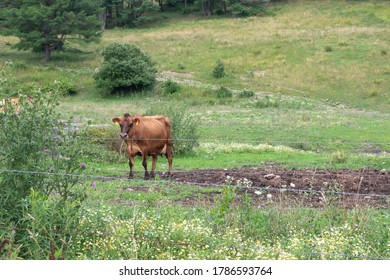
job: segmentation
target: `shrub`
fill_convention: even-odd
[[[40,207],[47,207],[47,211],[58,211],[54,216],[58,218],[56,223],[50,225],[51,229],[61,231],[73,214],[59,216],[58,213],[65,213],[65,205],[72,204],[76,211],[79,204],[84,198],[84,193],[77,191],[76,187],[79,181],[79,175],[86,166],[79,159],[78,139],[75,130],[69,129],[71,122],[59,122],[59,115],[56,111],[58,92],[51,92],[51,94],[43,94],[41,90],[37,89],[42,95],[35,94],[33,102],[27,100],[26,96],[19,95],[18,112],[15,111],[15,106],[8,104],[3,107],[3,111],[0,115],[0,144],[1,148],[0,155],[0,187],[1,191],[0,202],[0,225],[18,228],[14,234],[14,242],[16,247],[21,246],[20,257],[30,258],[39,256],[33,254],[34,249],[29,247],[33,230],[31,221],[27,218],[40,211],[34,211],[34,201],[40,201]],[[34,227],[46,229],[46,225],[39,224],[39,221],[50,222],[45,218],[34,222]],[[45,202],[52,198],[54,204],[61,208],[50,207]],[[48,244],[47,240],[41,240],[35,245],[40,246],[44,243]],[[10,252],[16,252],[12,248]]]
[[[225,87],[221,87],[215,92],[217,93],[217,97],[220,98],[231,98],[233,96],[232,91],[228,89]]]
[[[215,67],[213,71],[213,76],[216,78],[221,78],[225,76],[225,68],[224,63],[220,60],[219,59],[216,63]]]
[[[146,89],[150,87],[155,83],[157,71],[150,57],[134,45],[121,43],[114,43],[107,46],[103,53],[104,61],[101,67],[94,76],[97,87],[109,89],[108,90],[112,93],[120,91],[130,91]]]
[[[95,126],[89,125],[89,126],[82,128],[80,132],[82,138],[86,140],[82,146],[82,155],[85,160],[89,159],[95,162],[101,162],[105,163],[110,162],[117,162],[121,160],[120,155],[126,155],[125,146],[119,136],[118,129],[117,127],[103,126]]]
[[[256,94],[253,91],[249,90],[244,90],[242,91],[238,94],[239,99],[240,98],[249,98],[254,96]]]
[[[59,94],[63,96],[66,96],[75,95],[78,93],[77,88],[75,84],[69,81],[65,80],[55,80],[52,87],[48,87],[48,90],[52,90],[52,88],[53,88],[58,91]]]
[[[162,85],[163,89],[165,94],[172,94],[180,91],[181,88],[179,84],[171,80],[168,80],[162,83]]]
[[[334,49],[330,46],[325,46],[324,50],[326,51],[324,52],[332,52],[333,50]]]
[[[163,105],[158,105],[154,104],[146,113],[148,115],[162,114],[170,118],[172,122],[172,126],[173,150],[174,154],[188,154],[192,153],[199,144],[199,135],[198,131],[199,123],[199,119],[192,114],[188,112],[188,108],[184,105],[180,104],[174,104],[169,106]]]

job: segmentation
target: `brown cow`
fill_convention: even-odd
[[[149,179],[149,174],[147,170],[147,160],[148,156],[152,156],[152,162],[151,177],[154,177],[157,158],[160,155],[165,155],[168,160],[169,168],[168,175],[171,175],[172,171],[172,161],[173,157],[172,152],[171,125],[170,119],[162,115],[148,116],[141,116],[137,114],[132,116],[127,113],[119,118],[113,118],[112,121],[120,125],[121,130],[120,137],[126,142],[130,168],[129,179],[134,177],[134,157],[138,155],[142,156],[142,164],[145,170],[145,179]]]

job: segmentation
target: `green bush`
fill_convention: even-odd
[[[199,135],[198,131],[199,123],[199,119],[192,114],[188,112],[188,106],[178,103],[169,106],[163,105],[159,105],[155,104],[145,113],[148,115],[162,114],[171,119],[172,123],[171,132],[172,130],[173,146],[173,151],[175,155],[184,154],[188,154],[192,153],[199,144]]]
[[[53,88],[58,91],[60,95],[65,96],[75,95],[78,93],[77,86],[73,83],[67,80],[56,80],[51,87],[48,87],[47,90],[52,90]]]
[[[238,94],[239,99],[240,98],[249,98],[254,96],[256,94],[253,91],[249,90],[244,90],[242,91]]]
[[[216,64],[213,70],[213,76],[216,78],[221,78],[225,76],[225,67],[224,63],[220,60],[219,59],[216,63]]]
[[[225,87],[221,87],[215,92],[217,93],[217,97],[220,98],[231,98],[233,95],[232,91],[228,89]]]
[[[149,88],[155,83],[157,71],[150,57],[134,45],[122,43],[113,43],[108,45],[103,52],[104,62],[94,77],[97,87],[108,89],[112,93],[122,91],[136,91]]]
[[[5,252],[19,253],[19,257],[28,258],[37,257],[29,245],[32,230],[30,221],[25,217],[29,217],[34,213],[33,202],[36,198],[44,204],[46,200],[53,199],[54,204],[58,206],[70,203],[76,208],[85,197],[84,192],[79,192],[76,188],[80,179],[79,175],[86,166],[80,159],[77,131],[71,128],[71,120],[62,122],[55,108],[58,104],[58,92],[50,92],[50,94],[43,94],[42,90],[38,89],[32,93],[35,97],[33,101],[28,100],[26,96],[19,95],[18,109],[10,103],[6,103],[3,107],[3,111],[0,115],[0,144],[1,148],[0,155],[0,225],[7,227],[18,228],[13,235],[15,245]],[[59,211],[55,216],[62,221],[51,225],[60,231],[71,217],[67,215],[61,217],[57,214],[66,208],[58,208],[48,207],[48,211]],[[34,221],[36,227],[45,226]],[[9,231],[0,235],[10,236]],[[20,246],[20,250],[14,250]]]
[[[80,134],[85,141],[82,146],[81,153],[85,160],[90,160],[96,162],[100,162],[104,163],[111,162],[118,162],[121,160],[120,155],[126,155],[126,145],[123,145],[122,141],[119,136],[118,127],[108,126],[94,126],[90,125],[86,127],[80,129]]]
[[[163,89],[165,94],[172,94],[180,91],[181,89],[180,85],[177,83],[171,80],[168,80],[162,83],[162,85]]]

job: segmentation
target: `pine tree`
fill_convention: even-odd
[[[97,0],[14,0],[6,5],[7,9],[3,9],[0,13],[0,28],[1,34],[15,36],[21,40],[13,47],[23,50],[31,50],[34,52],[43,52],[46,63],[50,59],[52,52],[62,48],[67,39],[71,38],[88,42],[99,41],[102,35],[101,26],[98,17],[101,1]]]

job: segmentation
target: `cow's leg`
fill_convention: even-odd
[[[129,178],[130,179],[134,178],[134,157],[130,156],[129,159],[129,165],[130,169]]]
[[[168,162],[169,168],[168,172],[168,176],[171,176],[172,174],[172,166],[173,158],[172,145],[171,143],[167,145],[166,155]]]
[[[152,162],[151,177],[154,178],[155,176],[155,171],[157,159],[158,156],[157,155],[153,155],[152,158]]]
[[[129,162],[130,171],[129,175],[129,179],[132,179],[134,176],[134,156],[136,155],[132,154],[132,147],[127,141],[126,145],[127,144],[126,150],[127,148],[127,154]]]
[[[147,170],[147,153],[144,153],[142,156],[142,164],[145,170],[145,177],[144,175],[145,180],[148,180],[149,178],[149,174]]]

